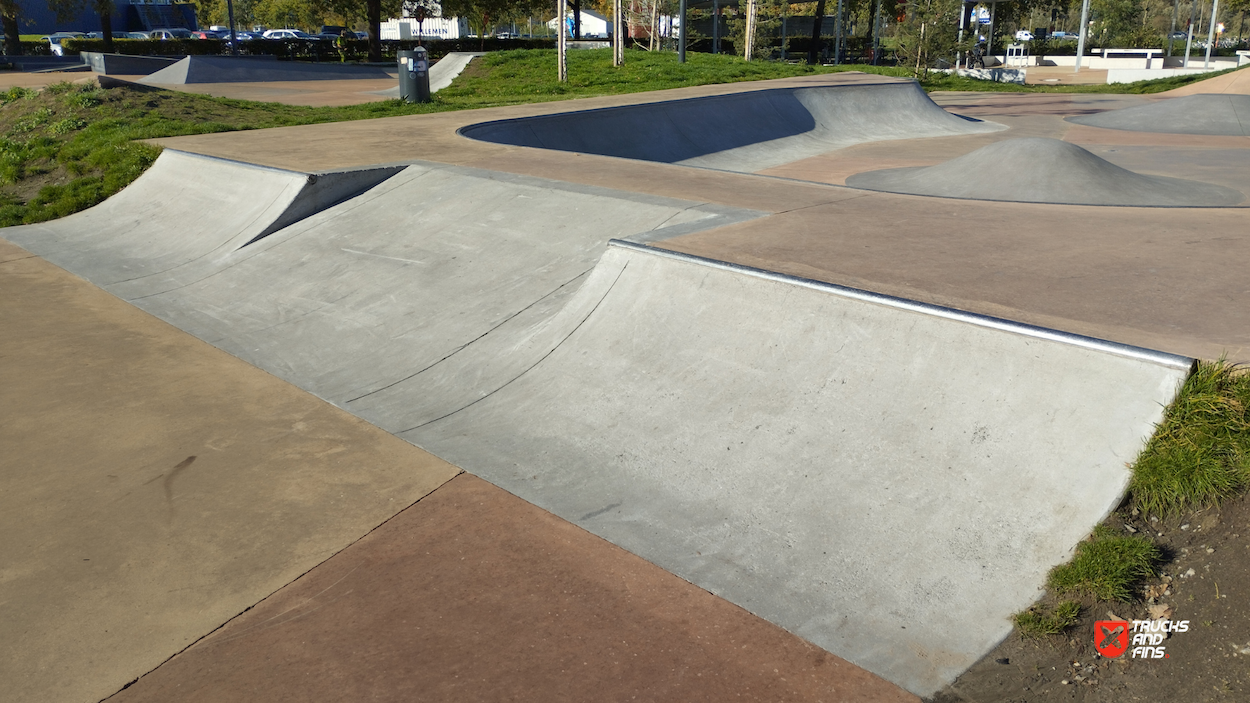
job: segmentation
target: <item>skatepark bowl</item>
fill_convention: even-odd
[[[1064,141],[1011,139],[1016,122],[971,119],[943,110],[913,82],[852,76],[606,99],[582,105],[432,116],[273,131],[270,139],[313,153],[303,135],[333,135],[358,155],[352,130],[411,128],[428,159],[381,147],[368,165],[303,170],[206,155],[210,146],[249,135],[219,135],[166,148],[150,171],[104,204],[61,220],[4,229],[0,236],[154,316],[714,595],[918,697],[939,691],[1009,635],[1012,616],[1038,599],[1047,574],[1124,498],[1131,463],[1194,363],[1191,354],[1135,346],[1127,325],[1075,322],[1039,308],[964,304],[957,289],[930,282],[934,297],[864,277],[819,275],[816,259],[785,267],[732,261],[697,243],[742,235],[758,252],[806,216],[809,248],[851,231],[862,238],[835,258],[890,244],[847,204],[861,201],[877,223],[921,222],[919,239],[947,236],[934,229],[956,193],[936,190],[922,198],[754,174],[864,143],[922,152],[931,145],[957,145],[966,160],[999,160],[1030,149],[1018,169],[1053,158],[1124,194],[1147,186],[1178,193],[1166,176],[1140,176]],[[142,675],[119,699],[142,700],[180,660],[220,673],[213,637],[158,666],[241,611],[238,607],[211,626],[193,623],[80,690],[101,699]],[[1185,182],[1192,191],[1175,204],[1227,205],[1242,200],[1241,192]],[[1090,219],[1126,209],[1033,204],[1024,213]],[[339,550],[352,555],[359,532],[289,566],[302,574]],[[934,156],[925,183],[949,182],[968,166]],[[12,651],[15,667],[57,658],[50,646]],[[72,661],[60,661],[27,680],[30,697]],[[18,562],[13,577],[33,592],[43,572]],[[277,589],[264,584],[235,589],[250,607]],[[418,500],[401,499],[371,523],[374,528]],[[771,205],[767,192],[808,199],[807,204]],[[1028,182],[998,200],[1032,200]],[[926,193],[867,180],[863,187]],[[205,493],[195,514],[219,510]],[[293,559],[276,543],[266,560]],[[1033,172],[1039,191],[1056,174]],[[157,563],[145,579],[164,578]]]

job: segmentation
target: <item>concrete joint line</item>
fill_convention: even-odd
[[[1189,370],[1197,363],[1194,359],[1149,349],[988,316],[829,283],[668,250],[655,248],[619,239],[611,239],[608,247],[618,247],[764,279],[813,289],[851,299],[918,313],[1034,338],[1076,346],[1108,354],[1156,364],[1166,368]]]

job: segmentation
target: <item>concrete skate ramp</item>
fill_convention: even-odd
[[[317,64],[222,56],[187,56],[174,64],[138,80],[142,84],[173,85],[204,83],[256,82],[318,80],[367,79],[386,79],[390,77],[382,68],[373,66],[349,66],[334,64]]]
[[[399,435],[921,696],[934,693],[997,644],[1011,629],[1010,616],[1038,598],[1048,569],[1070,557],[1074,545],[1121,500],[1129,476],[1127,467],[1187,372],[1189,360],[620,243],[610,248],[567,311],[577,322],[561,344],[509,384],[445,417]]]
[[[754,172],[858,143],[881,140],[983,133],[1006,129],[1000,125],[960,117],[942,110],[915,82],[890,82],[878,84],[774,89],[485,123],[461,128],[460,134],[488,142],[604,155],[737,171]]]
[[[478,52],[449,52],[432,65],[429,70],[430,92],[435,93],[449,86],[456,77],[461,74],[468,65],[475,58],[485,54]],[[400,98],[399,85],[394,87],[383,91],[375,91],[375,94],[383,95],[394,98]]]
[[[387,429],[406,429],[415,418],[442,416],[498,388],[555,346],[567,333],[563,319],[551,320],[577,290],[612,237],[648,238],[675,236],[752,217],[758,213],[450,166],[418,163],[362,195],[248,246],[222,254],[182,285],[132,300],[140,307]],[[177,228],[166,228],[165,237],[177,238]]]
[[[369,189],[401,170],[402,166],[381,167],[312,174],[273,169],[165,149],[154,165],[130,186],[98,206],[57,221],[5,229],[4,237],[126,299],[134,299],[182,286],[216,269],[222,259],[244,246]]]
[[[1231,94],[1199,94],[1167,99],[1142,105],[1094,114],[1068,117],[1067,121],[1078,124],[1109,129],[1143,132],[1222,136],[1250,136],[1250,95]]]
[[[847,186],[869,190],[943,197],[1002,201],[1068,204],[1170,207],[1238,205],[1246,198],[1241,192],[1217,185],[1173,178],[1138,174],[1111,163],[1077,145],[1050,138],[1018,138],[996,142],[965,155],[932,167],[888,169],[857,174],[846,179]]]
[[[1160,97],[1175,97],[1198,94],[1231,94],[1250,95],[1250,69],[1244,68],[1201,81],[1162,93]]]

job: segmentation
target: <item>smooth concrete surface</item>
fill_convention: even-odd
[[[461,475],[114,697],[112,703],[240,701],[660,701],[915,702],[916,697],[644,561],[473,476]]]
[[[274,232],[365,191],[401,170],[401,166],[354,169],[318,174],[291,172],[166,150],[154,165],[131,185],[99,206],[57,221],[5,229],[6,238],[86,278],[124,299],[145,297],[188,284],[215,271],[233,252]]]
[[[1005,129],[1000,125],[958,117],[938,107],[915,82],[885,79],[877,83],[811,88],[784,88],[598,110],[574,112],[473,125],[462,129],[461,134],[474,139],[497,143],[747,172],[757,171],[860,142],[990,132]]]
[[[481,52],[449,52],[433,64],[429,70],[430,93],[435,93],[447,87],[460,75],[473,59],[485,55]],[[377,93],[389,98],[400,98],[399,85]]]
[[[1108,129],[1202,135],[1250,136],[1250,95],[1226,93],[1222,94],[1194,94],[1162,100],[1145,105],[1092,115],[1076,116],[1068,118],[1072,123]]]
[[[429,72],[431,93],[436,92],[449,86],[455,78],[461,74],[473,59],[485,55],[481,52],[450,52],[434,63]],[[398,85],[395,90],[398,94]]]
[[[1219,94],[1223,93],[1232,94],[1250,95],[1250,69],[1243,68],[1236,71],[1178,88],[1160,95],[1175,97],[1198,94]]]
[[[82,246],[80,261],[62,259],[70,269],[118,294],[146,310],[250,362],[393,431],[454,410],[470,400],[488,394],[546,354],[567,333],[565,317],[554,317],[582,284],[611,237],[655,240],[749,219],[759,213],[446,166],[416,164],[366,193],[255,243],[160,275],[160,292],[142,281],[112,284],[111,250]],[[80,228],[70,218],[36,230],[5,231],[23,240],[56,239],[69,242]],[[182,235],[167,229],[164,239],[150,242],[154,255]]]
[[[103,699],[356,540],[460,472],[452,466],[154,318],[12,244],[0,241],[0,478],[0,682],[0,701],[94,702]]]
[[[1152,207],[1210,207],[1239,205],[1247,199],[1240,191],[1208,183],[1138,174],[1116,165],[1076,145],[1052,138],[1032,137],[999,141],[939,165],[917,168],[894,168],[860,173],[845,179],[848,186],[870,190],[933,196],[1019,202]]]
[[[345,65],[338,63],[310,63],[246,57],[214,56],[193,56],[185,57],[172,65],[139,79],[139,83],[152,85],[204,83],[369,79],[386,79],[388,75],[381,67],[371,66]]]
[[[921,696],[932,694],[995,646],[1011,629],[1009,617],[1037,599],[1049,569],[1071,557],[1072,547],[1120,501],[1129,475],[1127,469],[1188,371],[1187,360],[1134,358],[838,295],[835,291],[618,246],[610,247],[580,294],[596,300],[569,308],[588,311],[562,344],[504,388],[400,436]]]

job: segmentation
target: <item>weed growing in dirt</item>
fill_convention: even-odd
[[[1156,574],[1156,566],[1163,557],[1158,546],[1142,536],[1122,536],[1106,525],[1098,525],[1089,539],[1079,544],[1072,562],[1053,568],[1048,579],[1048,586],[1058,593],[1091,595],[1101,600],[1127,602],[1131,601],[1141,581]]]
[[[1163,420],[1135,464],[1130,489],[1135,505],[1145,513],[1175,514],[1184,510],[1213,506],[1243,491],[1250,483],[1250,375],[1235,365],[1221,361],[1200,363],[1166,411]]]
[[[1077,622],[1079,618],[1081,607],[1077,601],[1068,600],[1059,603],[1052,612],[1046,613],[1039,605],[1018,614],[1013,618],[1019,632],[1026,637],[1035,638],[1062,633]]]

